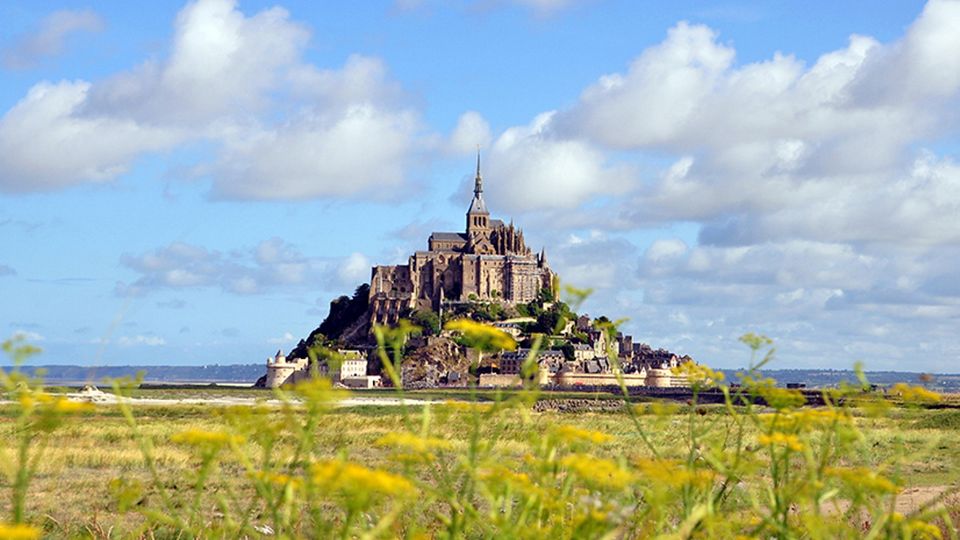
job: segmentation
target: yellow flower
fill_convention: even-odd
[[[908,538],[915,538],[924,539],[926,538],[939,540],[942,539],[942,533],[939,527],[929,523],[919,520],[910,520],[904,528],[906,533],[909,533],[903,535]]]
[[[874,471],[865,467],[847,468],[831,468],[825,469],[825,475],[837,478],[852,489],[878,493],[885,493],[894,494],[900,491],[900,488],[890,480],[880,475]]]
[[[220,431],[208,431],[197,429],[192,429],[177,433],[171,436],[171,442],[181,444],[203,448],[212,449],[216,449],[233,444],[239,444],[243,442],[243,437]]]
[[[629,471],[625,470],[612,460],[600,458],[585,454],[572,454],[563,458],[560,463],[564,467],[568,469],[586,483],[598,488],[613,489],[622,489],[633,481],[633,476]]]
[[[488,469],[481,469],[478,473],[478,477],[484,482],[489,485],[497,485],[525,495],[530,498],[538,498],[542,500],[546,499],[546,492],[540,486],[533,482],[527,474],[513,471],[503,466],[498,465]]]
[[[684,486],[690,486],[700,488],[710,485],[714,479],[714,472],[702,469],[690,469],[677,460],[661,459],[650,459],[643,458],[633,461],[634,465],[638,470],[642,479],[655,487],[661,487],[678,488]]]
[[[777,431],[770,434],[763,434],[758,437],[758,444],[766,446],[780,446],[798,452],[803,451],[804,445],[796,435],[788,434]]]
[[[513,352],[517,347],[517,343],[511,335],[492,326],[467,319],[458,319],[447,323],[444,327],[447,330],[460,332],[469,346],[484,351],[508,350]]]
[[[776,386],[776,381],[770,378],[758,379],[754,379],[748,376],[743,378],[743,385],[749,390],[751,394],[756,395],[762,398],[766,404],[775,409],[781,411],[801,406],[806,403],[806,398],[802,392],[798,390],[781,388]]]
[[[289,476],[285,474],[260,471],[257,471],[250,474],[251,477],[255,479],[261,480],[279,487],[285,488],[285,487],[290,486],[295,489],[302,487],[303,481],[299,478]]]
[[[52,407],[54,412],[65,414],[70,414],[83,412],[87,412],[95,410],[95,406],[91,403],[73,401],[61,398],[54,402]]]
[[[455,411],[462,412],[489,412],[493,407],[493,405],[488,403],[475,403],[452,400],[446,400],[443,404],[443,406]]]
[[[634,406],[634,411],[638,414],[643,415],[652,414],[662,418],[676,414],[680,410],[680,406],[676,403],[659,401],[654,401],[649,403],[642,403]]]
[[[452,443],[447,440],[435,438],[422,437],[408,432],[391,432],[376,441],[375,445],[380,446],[401,448],[416,452],[420,452],[425,453],[434,450],[447,450],[452,448]]]
[[[767,430],[790,432],[806,432],[816,429],[830,428],[835,425],[848,426],[852,424],[852,419],[849,412],[836,409],[819,409],[805,408],[805,409],[774,414],[767,413],[758,415],[758,419]]]
[[[338,401],[347,397],[348,393],[342,390],[334,389],[330,379],[323,377],[311,377],[296,384],[293,389],[294,393],[303,399],[309,404],[316,405],[325,404]]]
[[[392,447],[397,450],[391,454],[391,458],[398,461],[409,463],[433,462],[436,458],[433,450],[450,450],[453,446],[452,442],[443,439],[423,437],[407,432],[392,432],[382,437],[375,442],[375,446]]]
[[[371,495],[379,495],[403,497],[411,496],[416,493],[415,486],[407,479],[401,476],[377,469],[370,469],[354,463],[339,461],[327,460],[315,463],[311,467],[311,477],[314,483],[325,490],[338,492],[349,497],[358,498],[365,498]]]
[[[912,386],[905,383],[895,383],[888,391],[889,395],[899,396],[905,403],[919,404],[934,403],[940,402],[942,398],[940,394],[929,390],[921,386]]]
[[[678,376],[685,377],[690,384],[696,386],[711,386],[723,381],[726,378],[724,373],[713,370],[707,366],[691,361],[681,364],[671,369],[672,373]]]
[[[552,429],[553,435],[559,440],[566,443],[586,442],[596,444],[602,444],[613,440],[613,436],[597,431],[587,430],[568,425],[560,425]]]
[[[0,539],[9,540],[30,540],[39,539],[41,536],[41,529],[25,524],[14,524],[0,523]]]
[[[23,394],[19,396],[19,401],[21,408],[26,409],[31,409],[36,405],[36,400],[29,394]]]

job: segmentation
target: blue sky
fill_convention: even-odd
[[[25,334],[45,349],[49,363],[248,363],[293,344],[322,320],[330,300],[368,279],[371,264],[400,263],[435,230],[460,230],[468,201],[475,148],[482,145],[487,194],[493,214],[520,224],[533,248],[545,246],[552,266],[571,284],[596,288],[586,311],[630,318],[626,329],[640,339],[724,368],[742,365],[745,355],[736,338],[747,331],[765,332],[778,342],[780,367],[849,367],[859,359],[872,369],[958,371],[960,323],[960,166],[956,165],[960,77],[960,2],[641,2],[589,0],[407,0],[350,3],[201,0],[194,2],[23,2],[0,5],[0,273],[0,332]]]

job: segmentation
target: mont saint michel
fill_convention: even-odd
[[[483,302],[500,302],[510,306],[534,300],[540,291],[551,287],[554,275],[548,267],[544,249],[536,256],[526,244],[522,230],[498,219],[492,219],[483,197],[483,183],[478,155],[473,198],[466,213],[465,232],[433,232],[427,242],[428,250],[414,252],[407,265],[375,266],[372,271],[369,302],[372,322],[380,324],[395,324],[404,310],[429,309],[440,311],[444,303]]]
[[[287,355],[281,350],[267,360],[267,373],[257,385],[272,387],[294,383],[317,371],[346,386],[371,388],[386,384],[372,335],[375,326],[393,326],[410,319],[422,329],[408,344],[410,353],[402,368],[405,387],[462,386],[472,381],[482,386],[519,386],[521,366],[535,341],[545,346],[535,352],[538,384],[573,387],[594,387],[618,385],[618,378],[630,386],[681,386],[686,381],[672,369],[693,359],[640,343],[618,331],[612,334],[602,330],[609,320],[576,314],[559,298],[559,277],[549,267],[545,247],[535,252],[526,243],[521,227],[492,218],[484,198],[483,178],[478,153],[472,198],[465,214],[465,232],[433,232],[426,240],[427,249],[410,254],[406,265],[373,265],[369,284],[359,285],[352,297],[342,296],[332,301],[327,319]],[[483,322],[511,335],[522,347],[516,351],[500,351],[476,366],[477,354],[459,342],[455,334],[443,329],[443,323],[459,317]],[[328,358],[311,359],[319,348],[337,357],[332,367]]]

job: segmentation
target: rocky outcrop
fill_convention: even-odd
[[[410,389],[433,388],[443,384],[463,385],[467,384],[470,361],[466,353],[466,349],[457,344],[453,340],[443,337],[428,337],[423,345],[415,348],[406,355],[401,368],[402,379],[404,383],[404,387]]]

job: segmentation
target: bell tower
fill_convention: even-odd
[[[482,179],[480,168],[480,155],[478,149],[477,160],[477,167],[475,181],[474,196],[469,207],[467,214],[467,232],[468,236],[473,236],[473,232],[489,231],[489,213],[486,208],[483,198]]]
[[[480,154],[478,148],[477,159],[477,167],[475,181],[474,195],[466,215],[466,230],[470,251],[474,253],[493,253],[493,247],[490,241],[490,215],[486,207],[483,197],[482,178],[480,168]]]

